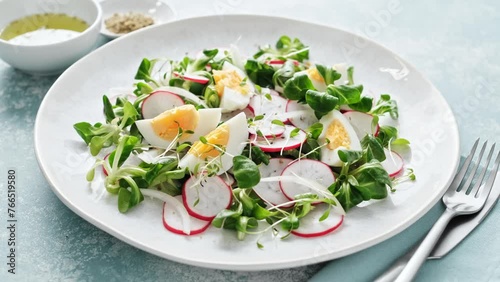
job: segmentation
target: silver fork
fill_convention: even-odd
[[[484,166],[472,188],[470,187],[474,178],[486,148],[487,142],[483,144],[477,160],[474,165],[471,165],[479,140],[477,139],[470,153],[463,164],[460,170],[455,177],[449,188],[443,197],[443,201],[446,206],[446,210],[434,225],[420,245],[404,269],[395,281],[398,282],[412,281],[424,261],[425,261],[444,230],[449,221],[455,216],[476,213],[482,209],[493,186],[500,162],[500,151],[497,156],[493,168],[490,172],[488,179],[483,183],[488,166],[494,152],[495,143],[491,148]],[[467,173],[470,167],[470,173]]]

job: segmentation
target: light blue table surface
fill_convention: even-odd
[[[0,222],[5,226],[7,198],[5,178],[8,168],[17,170],[18,184],[17,275],[8,275],[6,264],[8,234],[5,227],[0,227],[0,281],[57,281],[62,280],[81,281],[304,281],[314,276],[313,281],[370,281],[425,234],[443,209],[440,203],[414,225],[393,238],[366,250],[332,262],[291,269],[261,272],[238,272],[211,270],[180,264],[154,256],[124,243],[88,223],[69,210],[52,192],[37,165],[33,147],[33,125],[38,108],[44,96],[57,77],[34,77],[17,71],[0,61],[0,176]],[[204,15],[238,13],[283,16],[339,27],[368,37],[388,47],[413,64],[429,78],[442,93],[453,109],[458,120],[462,153],[467,151],[477,137],[500,142],[500,53],[500,1],[389,1],[385,0],[367,1],[300,1],[294,2],[223,0],[185,4],[182,0],[168,1],[178,19]],[[482,225],[451,253],[441,260],[426,262],[416,281],[500,281],[500,208],[496,207]],[[398,5],[397,12],[388,14],[391,5]]]

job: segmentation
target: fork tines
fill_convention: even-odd
[[[464,162],[461,169],[457,174],[453,182],[452,187],[457,187],[456,191],[464,190],[467,195],[473,193],[478,197],[478,191],[484,180],[489,168],[490,162],[495,150],[495,144],[492,145],[487,156],[486,160],[482,162],[483,156],[486,150],[488,141],[486,141],[482,144],[479,155],[474,161],[473,159],[480,139],[477,139],[470,153]],[[493,185],[500,161],[500,152],[499,152],[491,170],[490,171],[487,181],[484,185],[488,186]],[[478,169],[481,165],[483,167],[478,174]],[[467,173],[468,176],[464,177]]]

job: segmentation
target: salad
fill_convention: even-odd
[[[104,175],[103,185],[108,192],[116,195],[119,212],[126,213],[145,200],[145,196],[159,199],[164,202],[162,218],[165,228],[177,234],[188,235],[200,234],[210,227],[233,230],[239,240],[243,240],[247,234],[271,234],[282,239],[292,236],[309,237],[325,235],[340,227],[348,211],[366,201],[382,200],[395,191],[395,186],[402,181],[415,180],[414,170],[404,167],[404,160],[396,151],[409,147],[409,141],[398,136],[398,128],[383,123],[382,119],[398,119],[397,102],[388,93],[374,97],[364,94],[364,86],[355,82],[354,67],[345,64],[323,65],[309,60],[310,48],[298,39],[282,36],[274,46],[264,45],[251,57],[244,57],[236,46],[204,50],[192,57],[186,56],[180,61],[165,59],[142,59],[136,74],[133,93],[114,97],[102,96],[104,121],[95,123],[79,122],[73,126],[97,161],[86,175],[88,181],[94,181],[96,173]],[[257,247],[263,247],[257,239]]]

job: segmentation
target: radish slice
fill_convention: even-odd
[[[148,189],[141,189],[142,196],[147,196],[158,199],[162,201],[167,205],[172,207],[177,213],[180,217],[182,222],[182,233],[189,235],[191,231],[191,222],[190,217],[186,209],[182,203],[175,198],[165,193],[156,190]]]
[[[259,182],[253,189],[256,193],[261,199],[274,205],[282,205],[282,207],[289,207],[293,206],[293,202],[288,205],[283,205],[290,200],[286,197],[285,197],[281,190],[278,182]],[[259,166],[260,175],[263,178],[281,175],[283,169],[293,160],[285,158],[271,158],[268,165],[263,164]]]
[[[307,159],[301,159],[289,164],[283,171],[281,175],[284,176],[296,176],[304,179],[305,180],[312,180],[318,183],[317,187],[314,188],[309,185],[305,185],[301,183],[296,183],[288,181],[280,181],[280,186],[283,193],[289,200],[294,200],[296,195],[307,193],[317,194],[320,199],[325,198],[325,195],[331,195],[327,188],[335,181],[335,177],[329,166],[319,161]]]
[[[200,99],[199,97],[192,93],[182,88],[176,87],[167,86],[163,86],[159,88],[158,87],[157,91],[165,91],[170,92],[184,98],[185,99],[191,100],[193,102],[206,108],[208,108],[208,107],[205,102]]]
[[[357,111],[347,111],[343,113],[343,114],[348,120],[352,126],[357,135],[360,140],[364,138],[368,134],[373,134],[374,136],[378,136],[379,127],[378,123],[374,130],[372,126],[373,120],[373,116],[369,114]]]
[[[260,120],[252,123],[248,128],[249,133],[253,135],[258,135],[257,132],[260,132],[261,135],[266,137],[267,138],[280,137],[285,132],[286,128],[285,126],[281,125],[274,124],[270,121],[266,120]]]
[[[235,183],[235,179],[232,175],[228,173],[223,173],[225,174],[221,174],[220,176],[225,183],[229,186],[231,186]]]
[[[301,130],[298,131],[296,136],[290,137],[291,133],[298,128],[289,125],[285,125],[285,132],[281,136],[274,138],[267,138],[259,137],[256,135],[251,135],[249,139],[253,145],[260,147],[264,152],[279,152],[294,149],[300,147],[306,140],[307,136],[305,132]]]
[[[177,72],[173,72],[174,76],[182,78],[185,80],[186,80],[201,84],[207,84],[209,81],[209,79],[205,77],[193,74],[184,74],[184,75]]]
[[[261,90],[261,94],[265,95],[268,94],[275,96],[280,96],[280,95],[276,90],[268,88],[262,88]]]
[[[256,116],[263,115],[265,120],[271,121],[277,119],[283,122],[287,122],[287,118],[282,116],[285,112],[287,101],[288,100],[280,96],[275,95],[271,95],[267,97],[264,95],[255,95],[250,99],[249,106],[253,111]]]
[[[402,157],[397,153],[384,148],[384,151],[386,158],[381,164],[388,173],[390,177],[393,177],[399,174],[403,169],[404,162]]]
[[[232,189],[226,184],[222,178],[218,176],[208,177],[204,173],[201,180],[199,177],[193,176],[185,182],[182,195],[184,204],[189,214],[194,217],[203,220],[211,220],[221,211],[229,207],[232,200]]]
[[[315,114],[313,110],[306,104],[301,104],[296,101],[290,100],[287,102],[286,111],[288,113],[296,113],[297,115],[290,116],[288,119],[291,124],[295,126],[304,130],[308,129],[312,125],[318,122],[318,119]]]
[[[166,229],[174,233],[182,235],[194,235],[199,234],[205,231],[210,226],[211,222],[209,221],[204,221],[190,216],[191,228],[189,234],[184,233],[183,228],[183,224],[182,219],[175,208],[171,205],[164,203],[163,208],[163,224]],[[182,205],[182,196],[181,195],[173,197]]]
[[[273,59],[275,60],[270,60],[266,61],[267,64],[272,65],[281,65],[285,64],[286,61],[285,60]],[[299,62],[294,60],[293,62],[295,66],[298,66],[299,64]]]
[[[297,236],[304,237],[316,237],[325,235],[337,229],[343,223],[344,215],[335,213],[333,209],[330,212],[328,217],[322,221],[318,221],[322,216],[329,208],[327,204],[322,204],[314,207],[305,217],[301,218],[300,224],[298,229],[290,231],[291,233]]]
[[[226,113],[222,113],[221,121],[224,122],[232,118],[242,112],[245,113],[247,120],[248,118],[252,118],[255,116],[252,109],[251,109],[247,107],[248,108],[246,108],[242,110],[238,110]]]
[[[166,111],[177,107],[185,104],[183,100],[177,95],[173,93],[166,91],[156,91],[149,95],[143,102],[141,107],[142,115],[144,119],[149,119],[153,118]]]

